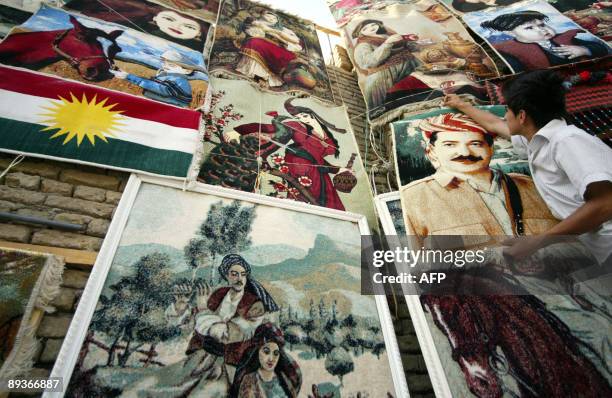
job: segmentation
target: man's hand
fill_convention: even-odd
[[[210,296],[211,290],[210,286],[205,282],[198,282],[196,285],[196,306],[199,313],[208,309],[208,300]]]
[[[525,236],[507,239],[501,243],[505,246],[503,250],[503,255],[510,258],[515,261],[520,261],[529,257],[541,248],[545,247],[549,244],[548,239],[545,235],[536,235],[532,236]]]
[[[490,132],[498,135],[507,139],[510,139],[510,131],[506,122],[494,114],[486,110],[478,108],[463,100],[457,94],[447,94],[444,98],[444,105],[455,109],[465,114],[474,120],[478,124]]]
[[[120,70],[117,70],[109,69],[109,72],[115,76],[113,77],[115,77],[119,79],[126,79],[128,75],[128,73]]]
[[[554,47],[551,51],[558,56],[564,57],[570,59],[578,58],[582,56],[587,56],[591,55],[590,51],[585,47],[581,46],[569,45],[562,45],[559,47]]]
[[[183,314],[187,309],[189,302],[189,298],[192,292],[191,287],[186,284],[178,284],[173,287],[174,294],[173,294],[175,310],[179,316]]]
[[[469,104],[456,94],[447,94],[444,98],[444,102],[443,102],[445,106],[459,110],[460,110]]]
[[[175,296],[175,309],[177,313],[177,315],[181,316],[188,308],[188,297],[186,296]]]

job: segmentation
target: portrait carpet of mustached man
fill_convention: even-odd
[[[420,300],[444,375],[454,396],[561,396],[565,394],[592,397],[611,391],[609,324],[610,299],[588,288],[577,295],[566,278],[572,271],[595,263],[580,245],[566,242],[561,249],[553,246],[536,262],[516,264],[512,272],[500,267],[499,259],[487,257],[485,266],[474,266],[447,271],[448,284],[440,284],[420,295]],[[407,233],[426,245],[446,236],[458,236],[464,239],[483,238],[489,254],[496,244],[492,239],[541,233],[557,223],[536,190],[525,163],[513,151],[510,143],[495,136],[463,114],[441,108],[393,124],[403,217]],[[493,113],[502,114],[502,107],[484,107]]]

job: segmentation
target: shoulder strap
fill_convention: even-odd
[[[517,235],[524,235],[523,212],[523,207],[522,202],[518,188],[514,181],[506,174],[502,172],[502,177],[506,185],[508,190],[508,194],[510,201],[510,207],[514,216],[514,222],[516,227],[516,231]]]

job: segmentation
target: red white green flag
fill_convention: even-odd
[[[0,151],[76,162],[109,168],[175,177],[186,177],[201,143],[199,136],[200,113],[142,98],[79,83],[8,67],[0,66]]]

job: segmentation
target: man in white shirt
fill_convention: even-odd
[[[597,138],[572,125],[568,125],[564,119],[566,115],[564,92],[561,78],[551,71],[541,70],[521,75],[504,85],[503,94],[508,107],[505,121],[488,112],[475,108],[454,95],[446,96],[445,105],[455,108],[469,116],[489,131],[511,139],[517,154],[528,159],[532,176],[538,191],[554,215],[562,221],[542,234],[506,240],[505,254],[517,260],[525,259],[539,249],[559,241],[570,235],[577,235],[599,263],[608,269],[612,268],[612,150]]]

